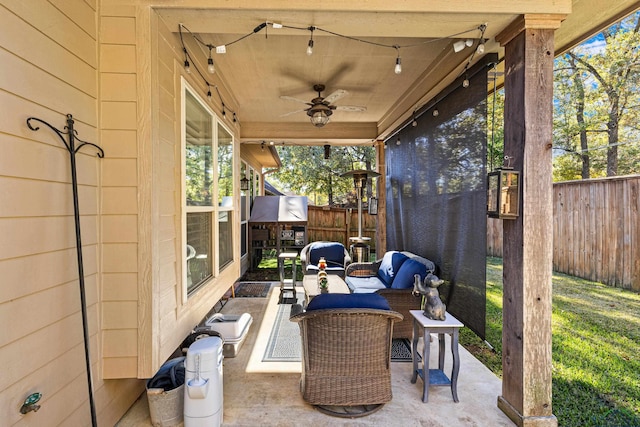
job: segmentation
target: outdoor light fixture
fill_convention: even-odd
[[[399,74],[402,72],[401,59],[400,55],[399,46],[397,45],[393,47],[395,47],[397,52],[397,56],[395,64],[394,71],[395,74]]]
[[[466,46],[465,41],[463,40],[458,40],[460,41],[456,41],[453,45],[454,52],[457,53],[463,50]]]
[[[516,219],[519,215],[520,193],[520,172],[515,171],[509,167],[501,167],[488,174],[487,185],[487,215],[492,218],[507,219]]]
[[[322,127],[329,122],[329,117],[333,112],[329,106],[322,104],[317,104],[312,107],[308,109],[307,114],[310,118],[312,124],[317,127]]]
[[[377,198],[373,197],[370,197],[368,201],[368,213],[371,215],[377,215],[378,207],[378,202]]]
[[[306,51],[306,53],[309,57],[310,56],[313,54],[314,40],[313,42],[313,32],[315,29],[316,28],[312,26],[307,29],[310,31],[310,39],[309,39]]]
[[[210,74],[214,74],[215,73],[215,69],[214,62],[212,57],[212,53],[213,45],[208,45],[209,51],[209,56],[207,62],[208,66],[207,67],[208,71]]]
[[[331,146],[329,144],[325,144],[327,145],[324,145],[324,159],[329,159],[330,157]]]
[[[245,191],[249,190],[249,179],[245,176],[243,176],[240,181],[240,190]]]

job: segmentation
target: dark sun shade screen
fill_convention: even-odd
[[[436,262],[437,273],[446,283],[439,288],[441,297],[447,305],[447,310],[481,337],[485,339],[486,281],[486,156],[487,134],[487,70],[486,65],[469,79],[469,86],[464,88],[460,79],[435,99],[434,107],[424,111],[415,121],[417,125],[410,124],[386,141],[387,227],[387,250],[408,250]]]

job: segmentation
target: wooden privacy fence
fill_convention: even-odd
[[[358,236],[358,209],[352,209],[332,207],[309,206],[308,211],[307,233],[309,242],[318,241],[333,241],[343,243],[347,249],[350,245],[349,238]],[[371,237],[371,252],[375,251],[376,239],[376,216],[367,214],[366,209],[363,210],[362,237]]]
[[[640,291],[640,175],[557,183],[553,184],[554,224],[553,267],[556,271],[617,287]],[[488,219],[487,226],[487,254],[502,257],[502,220]]]

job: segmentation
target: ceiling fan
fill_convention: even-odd
[[[324,84],[317,84],[313,86],[314,91],[318,92],[318,96],[309,102],[294,97],[286,96],[279,97],[285,100],[290,100],[306,104],[311,107],[304,109],[291,112],[284,115],[282,117],[304,111],[310,118],[312,124],[317,127],[322,127],[329,122],[329,119],[334,110],[357,112],[362,112],[366,111],[366,107],[358,106],[336,106],[331,104],[344,96],[348,95],[348,91],[340,89],[336,90],[329,95],[323,98],[321,93],[325,90]]]

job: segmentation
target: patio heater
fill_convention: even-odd
[[[353,170],[348,172],[343,173],[340,177],[352,177],[353,179],[358,201],[358,237],[350,237],[350,253],[351,257],[354,262],[368,262],[370,253],[370,243],[371,238],[362,236],[362,200],[365,186],[369,177],[375,178],[381,175],[375,171],[367,170]]]

